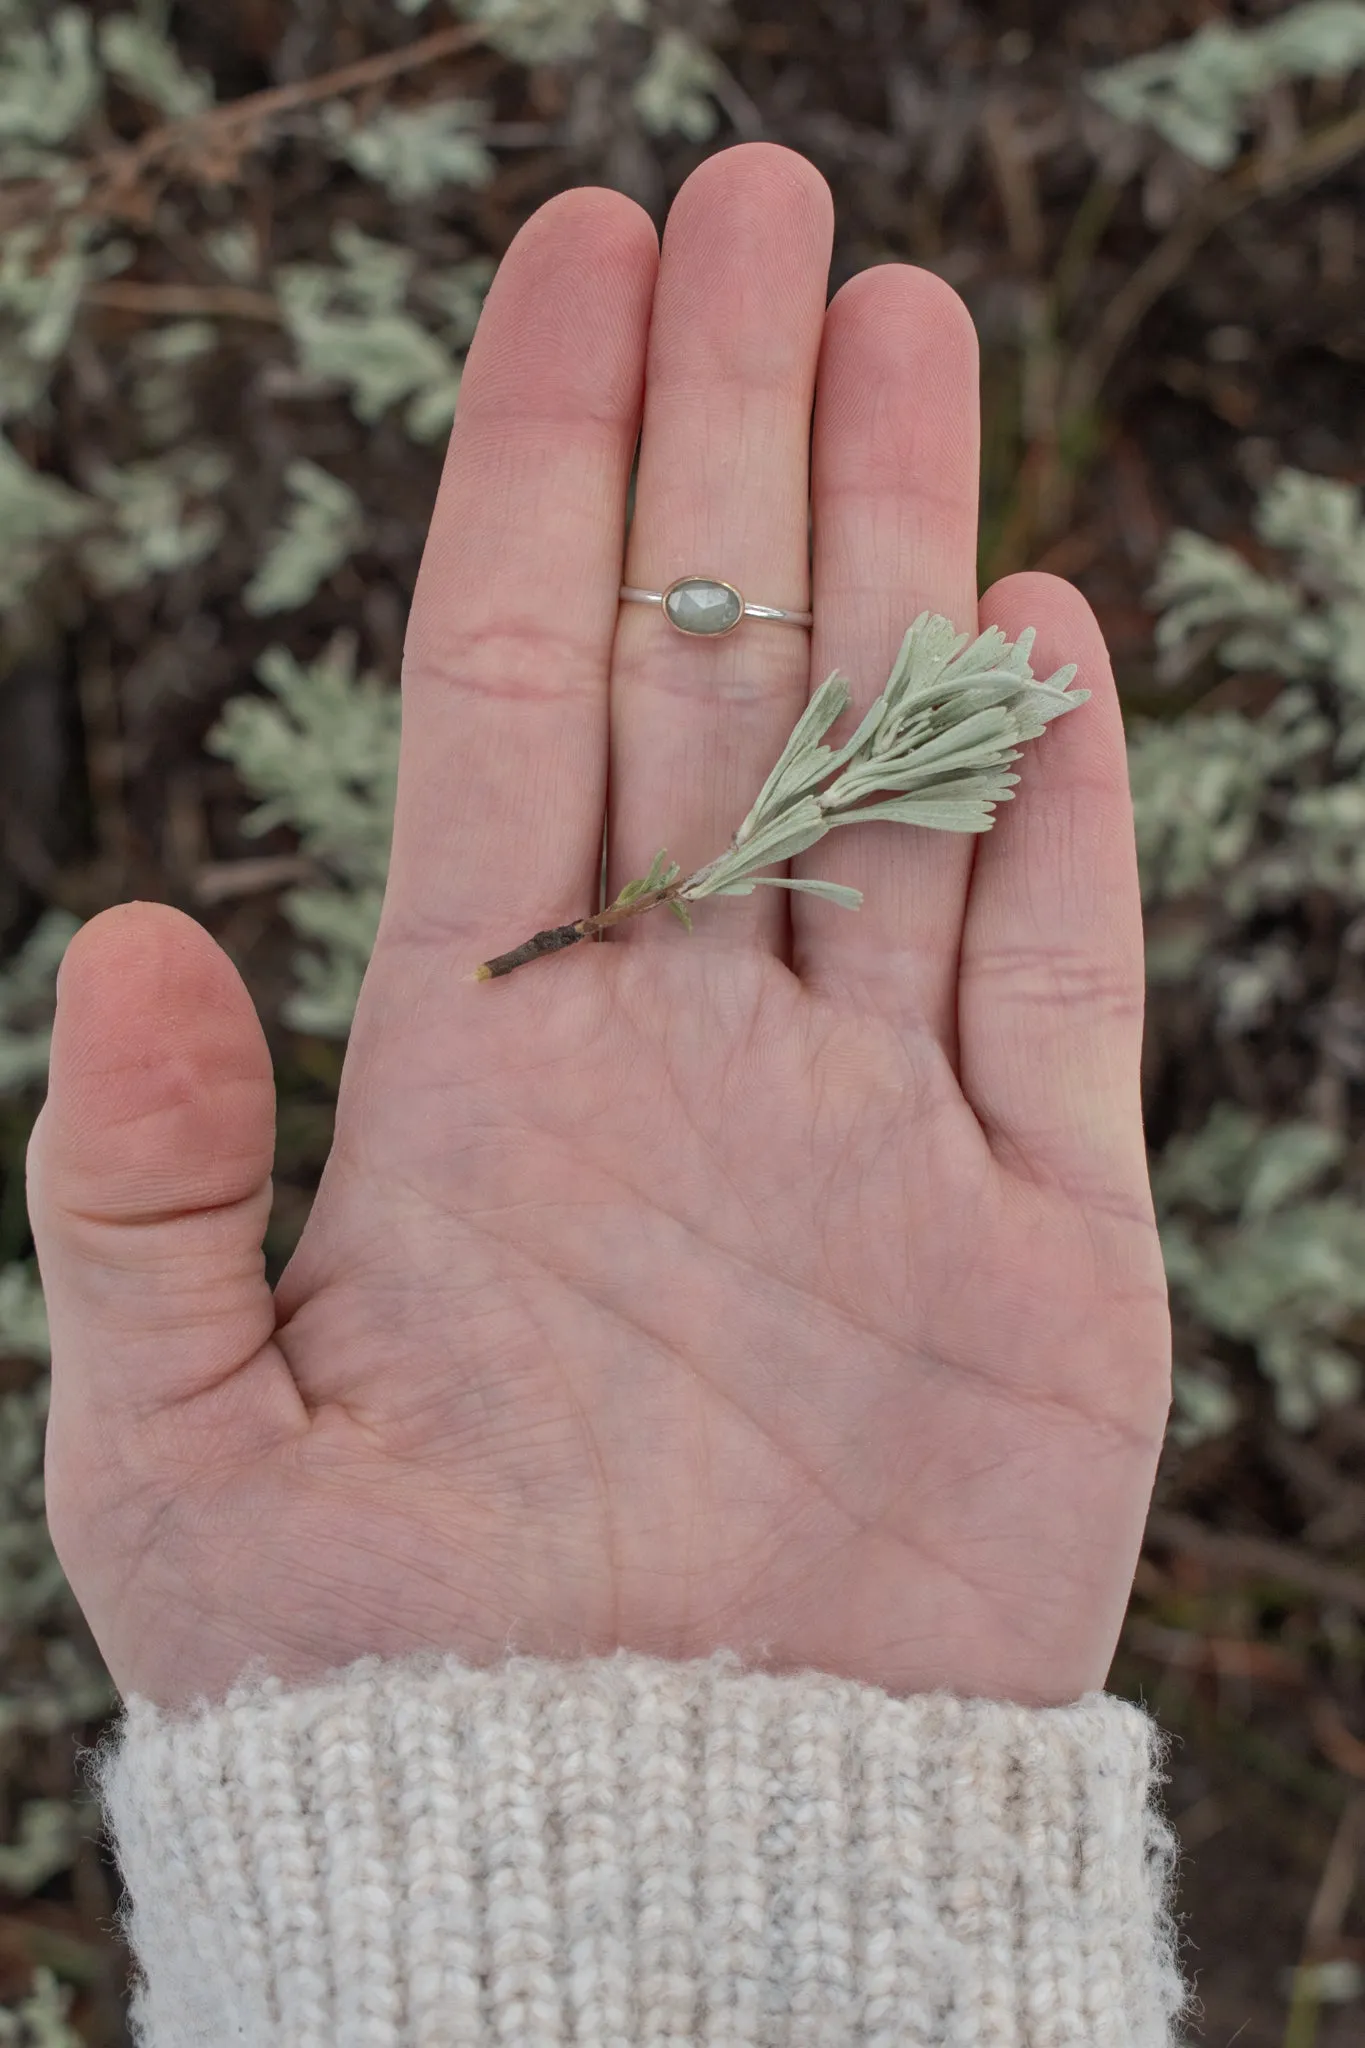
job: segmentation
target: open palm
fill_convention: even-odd
[[[711,157],[683,188],[663,239],[624,197],[581,189],[541,209],[505,257],[474,343],[409,635],[398,812],[386,913],[348,1051],[334,1150],[303,1242],[273,1298],[262,1273],[274,1115],[268,1055],[248,998],[228,960],[189,918],[126,905],[87,926],[64,964],[49,1097],[31,1148],[31,1205],[54,1335],[47,1503],[56,1546],[119,1688],[171,1705],[220,1694],[253,1657],[293,1683],[367,1653],[450,1647],[477,1664],[530,1654],[703,1656],[722,1643],[777,1670],[813,1666],[881,1685],[1062,1702],[1104,1682],[1129,1589],[1168,1405],[1169,1322],[1141,1128],[1142,931],[1121,719],[1099,632],[1078,595],[1045,576],[1013,577],[981,601],[980,623],[1038,627],[1040,673],[1073,658],[1092,700],[1024,750],[1016,799],[982,837],[879,824],[833,835],[793,867],[863,888],[861,912],[775,890],[699,905],[691,936],[661,912],[492,984],[468,979],[484,956],[596,906],[604,819],[612,893],[664,847],[688,870],[725,847],[812,688],[838,665],[865,709],[911,619],[925,606],[977,625],[975,339],[962,304],[931,274],[894,264],[862,272],[825,307],[832,213],[823,180],[790,151],[749,144]],[[657,590],[688,571],[725,577],[757,602],[814,609],[814,631],[752,620],[715,642],[677,636],[655,609],[618,605],[628,479],[644,415],[625,581]]]

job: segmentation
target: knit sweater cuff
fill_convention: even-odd
[[[1042,1710],[938,1694],[903,1698],[815,1672],[754,1672],[724,1650],[708,1660],[677,1664],[630,1654],[566,1664],[518,1656],[485,1670],[432,1651],[388,1662],[372,1656],[296,1690],[249,1674],[222,1703],[175,1717],[136,1697],[91,1759],[126,1883],[120,1921],[138,1964],[131,2015],[139,2048],[492,2048],[684,2048],[943,2048],[1170,2048],[1183,1999],[1169,1899],[1176,1844],[1154,1803],[1163,1740],[1144,1712],[1104,1693]]]

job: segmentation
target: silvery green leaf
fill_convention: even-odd
[[[814,692],[800,716],[748,815],[735,835],[737,844],[744,844],[764,819],[778,797],[792,792],[781,787],[791,771],[799,774],[805,766],[814,764],[821,754],[828,759],[831,750],[818,748],[818,743],[848,705],[851,693],[847,681],[836,670]]]
[[[718,124],[718,112],[710,95],[720,68],[713,54],[684,31],[673,27],[662,32],[632,92],[632,103],[644,127],[655,136],[678,132],[694,143],[710,139]]]
[[[213,84],[204,74],[188,72],[168,36],[147,20],[130,15],[116,15],[102,20],[99,30],[99,51],[108,70],[129,90],[159,109],[167,118],[180,119],[199,113],[214,104]]]
[[[235,282],[250,285],[260,277],[261,264],[260,241],[256,231],[249,223],[238,222],[206,233],[201,237],[201,245],[218,268]]]
[[[925,796],[899,798],[861,807],[857,811],[833,815],[828,822],[834,826],[882,821],[917,824],[943,830],[978,832],[989,830],[993,821],[985,803],[999,799],[964,800]]]
[[[636,901],[639,897],[670,884],[680,872],[677,864],[670,861],[666,849],[661,849],[656,855],[647,874],[624,885],[615,900],[615,905],[623,905]]]
[[[693,929],[693,921],[686,904],[677,898],[669,899],[668,907],[690,933]]]
[[[26,141],[49,146],[59,146],[77,133],[98,105],[101,79],[92,40],[90,19],[84,7],[62,7],[44,29],[7,34],[0,43],[0,141]]]
[[[1009,799],[1020,778],[1007,770],[1023,740],[1039,736],[1051,719],[1089,700],[1090,692],[1068,690],[1077,668],[1066,664],[1044,683],[1033,678],[1029,659],[1036,635],[1028,628],[1014,644],[995,626],[971,639],[943,616],[922,612],[902,641],[887,687],[868,709],[851,739],[837,751],[817,743],[848,702],[848,686],[836,672],[811,698],[730,849],[691,876],[683,892],[690,897],[750,893],[754,885],[790,886],[848,904],[856,894],[836,885],[757,875],[757,870],[788,860],[817,842],[832,826],[881,821],[922,824],[938,829],[971,832],[990,830],[992,805]]]
[[[169,574],[204,560],[220,540],[227,524],[216,498],[232,472],[231,459],[218,449],[176,448],[164,456],[119,470],[101,463],[92,471],[95,489],[107,512],[103,530],[80,543],[81,559],[97,589],[109,594],[139,588],[156,575]]]
[[[454,98],[411,110],[383,108],[361,127],[352,107],[337,102],[325,110],[322,122],[336,152],[363,176],[383,186],[391,197],[402,202],[428,197],[450,184],[476,188],[489,184],[496,171],[496,164],[481,136],[491,110],[481,102]]]
[[[718,893],[749,893],[755,886],[773,886],[812,895],[850,909],[860,909],[863,899],[862,892],[849,886],[819,879],[757,876],[737,889]]]
[[[853,762],[820,798],[826,810],[849,807],[878,790],[910,789],[939,772],[962,767],[995,767],[1002,757],[1013,758],[1008,746],[1015,733],[1012,720],[996,707],[967,718],[903,756]]]
[[[277,274],[277,290],[283,319],[296,344],[302,369],[322,385],[337,385],[349,390],[355,415],[369,425],[395,405],[406,400],[405,427],[414,440],[436,439],[447,430],[454,415],[460,380],[460,361],[403,306],[417,261],[412,252],[380,241],[345,223],[333,236],[340,263],[335,267],[293,264]]]
[[[490,43],[515,61],[529,65],[550,65],[588,56],[593,50],[603,25],[612,19],[636,25],[646,20],[646,0],[461,0],[461,11],[484,27]]]
[[[943,671],[971,637],[957,630],[947,618],[924,611],[920,614],[905,634],[883,693],[891,709],[898,710],[908,695],[933,688]]]
[[[139,335],[129,346],[130,395],[149,447],[164,447],[189,439],[198,409],[189,374],[193,365],[215,351],[219,342],[218,330],[212,323],[198,320],[174,322]]]
[[[68,348],[82,299],[90,285],[126,266],[134,254],[130,244],[100,239],[103,225],[81,217],[70,218],[57,227],[46,217],[0,234],[0,418],[30,417],[48,388],[56,366]]]
[[[285,823],[300,835],[301,849],[347,885],[381,887],[387,871],[399,749],[401,698],[375,674],[357,675],[355,639],[341,635],[307,667],[282,646],[267,650],[256,670],[271,697],[240,696],[230,700],[206,743],[210,751],[230,760],[259,805],[244,822],[243,830],[256,835]]]
[[[813,844],[826,827],[820,804],[813,797],[803,797],[760,826],[750,840],[727,856],[736,872],[790,857],[788,846],[793,837],[802,837],[804,845]]]
[[[60,544],[83,532],[99,519],[99,506],[55,478],[43,476],[28,467],[5,437],[0,434],[0,613],[16,604],[40,574]]]
[[[301,608],[348,559],[364,539],[366,521],[360,499],[344,482],[302,457],[289,464],[285,481],[294,501],[281,530],[273,536],[261,564],[243,596],[244,608],[257,617]]]
[[[919,776],[909,773],[895,779],[895,784],[870,791],[868,797],[934,803],[974,800],[993,801],[1007,793],[1020,779],[1018,775],[990,764],[966,763],[945,769],[942,773]],[[831,822],[855,821],[866,815],[867,803],[843,806],[829,814]]]
[[[1088,89],[1118,120],[1152,127],[1168,144],[1208,170],[1220,170],[1235,161],[1241,136],[1254,117],[1257,107],[1276,86],[1300,77],[1342,77],[1365,61],[1365,6],[1358,0],[1308,0],[1265,23],[1243,26],[1220,20],[1206,22],[1189,38],[1128,60],[1092,76]]]
[[[1184,1449],[1226,1435],[1238,1420],[1239,1405],[1234,1394],[1224,1383],[1206,1373],[1176,1364],[1172,1378],[1173,1414],[1168,1433]]]
[[[1240,1212],[1242,1219],[1248,1221],[1267,1216],[1308,1191],[1331,1168],[1340,1164],[1348,1148],[1345,1136],[1334,1128],[1296,1119],[1265,1132],[1247,1177]]]

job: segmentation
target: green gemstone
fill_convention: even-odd
[[[737,624],[743,612],[743,602],[739,594],[721,582],[703,578],[688,578],[673,586],[665,598],[665,609],[670,620],[680,631],[694,635],[713,635],[727,632]]]

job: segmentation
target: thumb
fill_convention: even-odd
[[[242,1369],[257,1360],[263,1376],[278,1380],[281,1361],[267,1350],[276,1320],[261,1247],[271,1199],[275,1104],[271,1060],[251,999],[227,956],[195,921],[165,906],[135,903],[108,910],[82,928],[70,945],[59,976],[48,1095],[34,1131],[28,1158],[29,1209],[49,1314],[53,1357],[47,1464],[62,1499],[81,1503],[95,1471],[129,1473],[142,1426],[172,1407],[229,1431],[254,1391],[241,1385]]]

